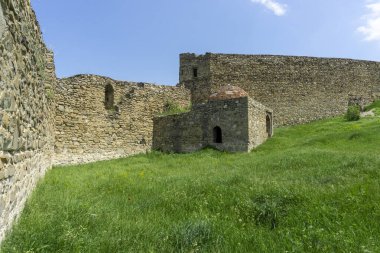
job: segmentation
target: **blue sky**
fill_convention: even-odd
[[[46,44],[55,52],[57,76],[64,77],[82,73],[105,75],[119,80],[152,82],[152,83],[173,85],[178,82],[179,54],[185,52],[201,54],[206,52],[225,53],[298,55],[330,57],[353,58],[380,61],[380,0],[189,0],[90,0],[31,0],[42,28]]]

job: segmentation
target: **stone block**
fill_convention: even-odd
[[[12,112],[16,111],[16,101],[14,96],[8,94],[3,97],[2,106],[2,107],[5,111]]]
[[[3,143],[2,150],[7,151],[12,151],[13,149],[13,143],[11,138],[7,138],[3,140]]]
[[[7,167],[5,171],[5,177],[8,177],[6,178],[14,176],[16,171],[14,165],[11,165]]]

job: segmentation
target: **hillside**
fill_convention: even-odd
[[[18,223],[3,244],[1,252],[379,252],[380,222],[380,104],[376,103],[370,108],[375,110],[376,116],[362,119],[356,122],[347,122],[341,117],[298,126],[276,129],[275,136],[253,152],[233,154],[219,152],[214,150],[205,150],[192,154],[164,154],[155,152],[123,159],[69,167],[57,167],[49,172],[29,200]]]

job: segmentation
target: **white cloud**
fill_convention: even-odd
[[[369,41],[380,41],[380,1],[378,0],[377,1],[366,5],[367,9],[371,12],[363,17],[365,19],[366,23],[365,25],[361,26],[356,30],[364,35],[364,40]]]
[[[278,1],[272,0],[250,0],[254,3],[258,3],[264,5],[267,9],[271,10],[274,14],[278,16],[282,16],[286,14],[287,9],[287,5],[276,2]]]

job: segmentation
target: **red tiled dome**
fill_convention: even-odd
[[[236,86],[228,85],[221,87],[218,92],[214,93],[209,96],[209,100],[211,101],[220,100],[225,100],[239,98],[248,96],[248,93],[246,92],[242,89]]]

